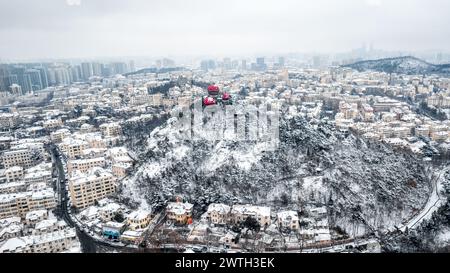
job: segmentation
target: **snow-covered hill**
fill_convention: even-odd
[[[343,67],[349,67],[356,70],[361,71],[376,71],[389,73],[408,74],[446,74],[450,73],[450,64],[438,65],[432,64],[418,58],[410,56],[405,56],[403,57],[389,58],[374,60],[370,60],[362,61],[351,64],[346,65]]]
[[[142,203],[161,207],[176,196],[182,196],[184,200],[194,203],[195,215],[200,215],[211,202],[261,204],[300,210],[308,203],[328,203],[331,222],[351,232],[364,233],[366,225],[377,228],[398,224],[421,208],[426,201],[431,188],[425,169],[421,161],[406,153],[394,152],[391,148],[378,143],[369,143],[352,135],[345,137],[336,132],[333,126],[323,123],[312,125],[301,117],[282,115],[280,122],[280,146],[274,151],[265,151],[260,142],[220,141],[188,141],[182,139],[174,118],[169,119],[166,124],[156,128],[149,136],[145,145],[132,147],[135,153],[145,160],[132,177],[124,181],[121,190],[121,197],[131,203]]]

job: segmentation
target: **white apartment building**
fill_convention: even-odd
[[[19,124],[20,120],[20,118],[19,114],[15,113],[0,113],[0,128],[10,128],[14,127]]]
[[[62,126],[63,124],[62,120],[59,118],[57,119],[50,119],[43,122],[43,127],[46,129],[53,129]]]
[[[75,158],[75,157],[83,155],[84,150],[89,148],[89,146],[87,142],[83,140],[76,139],[69,137],[63,140],[59,145],[60,148],[65,155],[69,158]]]
[[[0,195],[0,218],[5,218],[15,216],[25,217],[26,213],[30,211],[41,209],[54,209],[56,206],[56,201],[54,193],[52,189],[48,188],[40,191],[32,192],[28,191],[24,192],[5,194]]]
[[[116,191],[116,184],[115,186],[116,179],[110,172],[105,170],[101,168],[93,168],[89,173],[84,173],[79,172],[69,179],[69,188],[70,192],[71,200],[74,206],[78,208],[84,208],[94,204],[96,200],[102,199],[112,194]]]
[[[23,182],[8,182],[10,183],[5,183],[1,184],[0,182],[0,194],[12,193],[25,190],[26,188],[26,184]]]
[[[50,136],[50,138],[53,142],[58,143],[62,141],[63,141],[63,139],[70,136],[71,134],[69,130],[67,129],[60,129],[56,131],[51,133]]]
[[[429,127],[427,126],[422,126],[415,128],[415,134],[416,136],[429,137],[430,131]]]
[[[20,181],[24,175],[24,170],[22,167],[18,166],[14,166],[5,170],[4,174],[5,174],[8,183]]]
[[[27,184],[40,183],[44,183],[49,184],[51,183],[52,175],[51,171],[45,170],[37,170],[35,171],[31,171],[26,173],[23,177],[23,181]]]
[[[10,168],[15,166],[30,167],[32,166],[34,162],[33,163],[32,155],[31,151],[27,149],[20,149],[16,150],[11,150],[4,152],[2,158],[5,168]]]
[[[0,253],[54,253],[61,252],[67,250],[71,248],[78,243],[76,232],[74,228],[65,228],[67,229],[59,230],[54,232],[37,235],[25,236],[24,237],[12,238],[6,241],[0,248]]]
[[[99,127],[102,132],[104,136],[109,137],[113,137],[117,136],[121,134],[121,127],[119,124],[119,123],[114,122],[112,123],[106,123],[99,126],[101,127]]]

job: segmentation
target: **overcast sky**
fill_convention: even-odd
[[[272,52],[276,54],[292,52],[336,52],[347,51],[359,47],[364,43],[373,43],[375,47],[390,50],[407,50],[411,51],[436,50],[450,51],[450,1],[446,0],[276,0],[70,0],[0,0],[0,59],[58,58],[120,56],[211,55],[225,55],[256,54],[262,52]]]

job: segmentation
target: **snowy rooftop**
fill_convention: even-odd
[[[207,211],[210,212],[217,212],[221,214],[225,214],[230,212],[230,206],[223,204],[213,203],[215,204],[210,204]]]
[[[70,182],[74,185],[85,183],[95,180],[99,177],[113,177],[112,173],[102,168],[92,168],[88,173],[74,172],[73,173],[72,177],[70,178]]]
[[[148,218],[151,212],[144,210],[137,210],[135,211],[134,211],[128,215],[128,219],[131,220],[136,221],[140,221],[145,219]]]
[[[50,227],[57,226],[55,225],[62,226],[66,226],[66,223],[63,221],[59,221],[55,218],[51,218],[53,219],[48,219],[40,221],[41,222],[36,223],[35,228],[35,229],[40,230],[44,230]]]
[[[271,208],[269,207],[260,206],[248,205],[234,205],[231,212],[234,214],[235,213],[255,215],[260,215],[264,217],[268,216],[270,217]]]
[[[68,228],[66,229],[57,231],[40,235],[34,235],[15,238],[12,238],[6,241],[0,248],[0,253],[5,252],[11,252],[15,251],[19,248],[23,249],[35,245],[48,243],[54,241],[61,240],[67,238],[71,238],[76,239],[76,233],[74,228]]]
[[[105,161],[105,158],[103,157],[99,157],[95,158],[81,159],[78,159],[70,160],[69,163],[74,164],[85,164],[94,162],[98,162]]]
[[[51,188],[47,188],[39,191],[32,191],[13,193],[5,194],[1,194],[0,197],[0,203],[3,203],[10,202],[17,199],[21,198],[25,198],[29,197],[34,200],[54,197],[54,193],[52,189]]]
[[[125,231],[122,235],[122,236],[127,237],[140,237],[142,235],[142,231],[130,230]]]
[[[295,211],[282,211],[277,213],[277,217],[282,220],[285,220],[290,219],[292,221],[297,221],[299,220],[298,213]]]
[[[169,211],[177,215],[184,214],[187,212],[192,211],[193,206],[194,205],[189,203],[175,202],[169,202],[167,206],[167,211]]]
[[[124,228],[122,227],[126,224],[120,223],[110,221],[106,223],[102,226],[105,228],[109,227],[119,229]]]
[[[0,230],[0,238],[4,236],[6,234],[14,234],[19,232],[22,231],[23,227],[23,224],[19,223],[13,223]]]
[[[0,219],[0,227],[5,227],[13,223],[19,223],[21,222],[21,218],[19,217],[8,217],[10,218],[6,218]]]
[[[27,213],[25,219],[28,220],[35,220],[44,217],[48,214],[47,210],[34,210],[36,211],[31,211]]]

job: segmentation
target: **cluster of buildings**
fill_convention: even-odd
[[[207,85],[213,83],[233,97],[257,104],[268,99],[279,102],[287,109],[289,115],[300,115],[311,121],[327,119],[343,132],[351,131],[364,137],[408,149],[417,154],[424,154],[424,147],[433,146],[440,148],[450,143],[450,120],[446,118],[436,119],[434,115],[442,113],[448,116],[450,79],[436,75],[400,75],[375,72],[359,72],[340,67],[321,69],[321,59],[314,59],[314,68],[298,68],[282,57],[269,60],[257,57],[256,61],[224,59],[220,61],[202,60],[199,68],[161,71],[149,70],[138,74],[122,75],[135,70],[134,63],[110,63],[86,62],[74,65],[64,64],[28,64],[0,66],[0,92],[0,113],[0,252],[69,251],[78,242],[74,231],[55,218],[52,212],[57,208],[59,187],[67,187],[72,218],[91,235],[111,241],[138,242],[156,218],[150,208],[131,210],[115,198],[123,180],[133,169],[137,157],[124,146],[124,135],[134,135],[126,129],[170,114],[174,106],[188,106],[194,98],[203,96]],[[262,228],[257,240],[267,248],[279,245],[313,245],[329,243],[334,234],[327,220],[325,207],[310,207],[305,215],[291,210],[276,212],[265,206],[212,204],[198,222],[195,218],[194,205],[175,201],[167,205],[163,214],[169,222],[191,227],[188,238],[202,241],[213,238],[224,244],[236,243],[237,234],[225,227],[242,224],[249,217],[254,218]],[[49,152],[55,147],[62,161],[65,180],[57,186],[57,162]],[[157,68],[172,68],[176,65],[171,59],[157,60]],[[208,235],[208,227],[213,232]]]
[[[74,229],[69,228],[64,221],[59,220],[52,214],[57,206],[57,195],[54,190],[53,166],[48,153],[44,147],[49,141],[45,138],[27,138],[17,139],[13,137],[4,138],[3,147],[3,152],[1,156],[3,167],[0,171],[0,253],[60,252],[80,252],[80,246]]]

